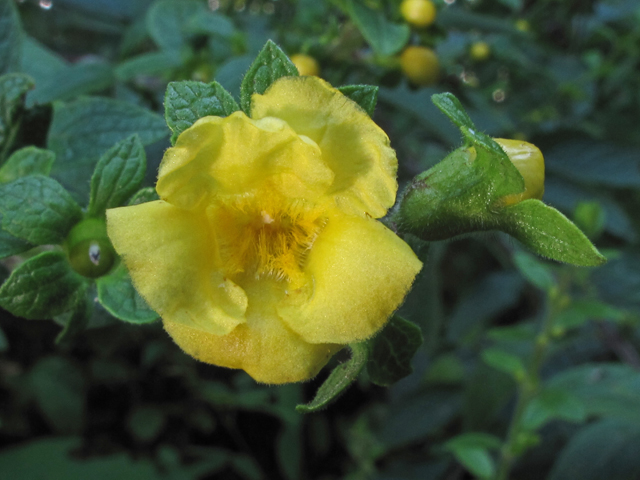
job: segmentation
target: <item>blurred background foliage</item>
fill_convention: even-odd
[[[159,324],[129,325],[106,317],[70,342],[54,343],[60,327],[53,322],[18,319],[0,310],[0,476],[17,479],[321,479],[432,480],[500,477],[504,465],[514,463],[509,479],[640,479],[640,254],[638,232],[640,197],[640,8],[636,0],[433,0],[438,15],[422,28],[406,22],[399,0],[21,0],[0,0],[0,42],[4,63],[34,78],[15,137],[0,153],[3,160],[15,149],[31,145],[56,152],[51,174],[86,205],[90,175],[100,154],[133,131],[138,131],[148,157],[146,184],[151,186],[169,134],[161,118],[166,84],[174,80],[217,81],[237,96],[242,76],[267,39],[274,39],[288,55],[301,54],[306,65],[334,85],[363,83],[381,86],[374,120],[389,134],[400,161],[400,186],[441,159],[460,143],[458,132],[431,103],[430,95],[448,90],[459,97],[477,126],[494,137],[519,138],[535,143],[545,154],[547,169],[545,201],[571,217],[610,258],[603,268],[584,269],[548,263],[533,257],[503,234],[488,234],[427,245],[412,241],[426,265],[400,313],[420,326],[426,341],[414,360],[414,373],[387,390],[371,385],[364,376],[328,410],[304,416],[295,413],[294,405],[310,399],[326,374],[307,384],[278,387],[259,386],[244,374],[197,363],[174,346]],[[73,114],[95,96],[125,101],[95,114],[101,125]],[[2,279],[12,267],[11,256],[0,265]],[[423,47],[413,58],[406,49]]]

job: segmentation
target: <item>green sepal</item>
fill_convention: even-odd
[[[88,324],[92,314],[92,309],[93,305],[86,294],[80,298],[78,303],[69,316],[64,327],[55,340],[56,345],[66,345],[72,342],[75,337],[84,331]]]
[[[154,321],[159,318],[158,314],[152,310],[138,293],[134,287],[125,265],[121,263],[115,270],[108,275],[98,278],[97,282],[98,299],[101,305],[110,313],[115,317],[126,322],[140,324],[149,323]]]
[[[0,289],[0,306],[14,315],[29,319],[50,319],[74,308],[86,291],[89,282],[71,268],[65,254],[51,251],[42,253],[27,260],[16,268]]]
[[[444,114],[459,128],[464,127],[471,129],[475,128],[473,122],[458,99],[452,94],[448,92],[439,94],[435,94],[430,97],[432,101],[440,111]]]
[[[29,76],[18,73],[10,73],[0,77],[0,163],[2,160],[10,144],[12,144],[18,129],[18,126],[15,118],[19,108],[23,106],[27,91],[34,87],[34,82]]]
[[[0,169],[0,183],[7,183],[29,175],[48,175],[55,160],[55,153],[49,150],[41,149],[33,146],[29,146],[14,152]]]
[[[2,213],[2,228],[11,234],[35,245],[56,244],[61,244],[71,229],[82,217],[82,212],[79,206],[65,189],[57,182],[51,178],[40,175],[34,175],[21,178],[0,187],[0,213]]]
[[[165,117],[167,124],[172,131],[171,141],[173,145],[180,134],[191,126],[200,118],[207,116],[216,116],[225,117],[239,110],[237,103],[229,92],[216,81],[208,84],[195,81],[176,81],[168,84],[165,96]]]
[[[310,403],[298,405],[295,410],[299,413],[310,413],[318,411],[332,403],[346,388],[354,382],[366,364],[369,356],[369,349],[365,341],[357,344],[348,345],[351,350],[351,359],[346,362],[339,365],[333,370],[318,390],[314,398]]]
[[[423,342],[423,336],[420,328],[411,322],[394,315],[383,329],[372,339],[367,342],[369,350],[369,359],[367,365],[367,370],[371,381],[380,386],[390,386],[413,372],[411,360]]]
[[[536,199],[528,199],[503,209],[499,212],[500,222],[500,229],[518,240],[529,249],[540,255],[557,261],[579,266],[597,266],[606,262],[606,258],[602,256],[588,238],[567,218],[557,210]]]
[[[263,94],[271,84],[281,77],[290,76],[300,76],[296,67],[282,50],[272,41],[268,40],[265,45],[249,68],[242,81],[240,91],[240,104],[243,111],[249,115],[251,108],[251,98],[254,93]]]
[[[121,206],[139,189],[146,171],[146,155],[142,144],[137,134],[134,134],[116,144],[102,155],[97,164],[91,179],[91,185],[88,215],[96,217],[104,216],[106,209]]]
[[[379,87],[368,85],[347,85],[338,88],[339,91],[358,104],[361,108],[365,110],[370,117],[373,116],[377,103]]]
[[[130,199],[127,205],[129,206],[136,205],[153,201],[160,200],[159,196],[156,191],[154,187],[144,187],[134,194]]]

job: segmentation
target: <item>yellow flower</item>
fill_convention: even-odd
[[[520,140],[516,140],[497,138],[494,139],[504,151],[523,177],[525,185],[525,190],[521,193],[506,196],[503,200],[505,205],[511,205],[527,199],[536,199],[541,200],[544,193],[544,184],[545,172],[544,159],[540,150],[534,144]]]
[[[275,82],[263,95],[253,95],[250,118],[238,111],[226,118],[204,117],[180,135],[175,146],[167,151],[161,164],[156,189],[162,200],[108,211],[108,233],[118,253],[122,255],[138,291],[163,318],[165,329],[185,352],[204,362],[244,370],[258,381],[272,384],[300,381],[314,377],[333,354],[347,344],[369,338],[379,330],[402,301],[421,265],[408,245],[377,221],[395,201],[397,160],[385,133],[352,101],[317,77],[285,77]]]

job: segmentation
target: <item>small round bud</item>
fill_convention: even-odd
[[[516,29],[522,32],[529,32],[530,30],[530,26],[529,22],[525,19],[518,19],[515,23],[515,25]]]
[[[414,84],[420,86],[425,86],[433,84],[437,82],[440,74],[440,68],[438,59],[434,51],[430,48],[419,46],[409,46],[403,52],[400,57],[400,66],[405,76]]]
[[[428,0],[404,0],[401,5],[400,8],[401,13],[406,22],[417,27],[425,27],[431,25],[435,20],[437,12],[436,8],[432,1]]]
[[[70,264],[75,271],[88,278],[97,278],[107,273],[111,268],[115,262],[116,256],[115,252],[106,234],[106,226],[104,220],[92,218],[80,222],[70,232],[65,243]]]
[[[544,159],[540,150],[534,145],[525,141],[495,138],[495,140],[503,149],[511,161],[516,167],[524,179],[525,189],[523,193],[505,196],[504,201],[505,205],[511,205],[527,199],[542,199],[544,191]]]
[[[302,54],[296,54],[290,57],[292,63],[297,67],[298,71],[301,76],[319,76],[320,72],[320,67],[317,61],[314,57],[308,55]]]
[[[471,46],[470,51],[470,55],[472,59],[480,62],[486,60],[491,54],[491,49],[488,43],[481,41],[477,41],[479,42],[474,42]]]

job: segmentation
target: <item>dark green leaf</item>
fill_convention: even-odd
[[[146,23],[149,34],[158,46],[164,50],[179,50],[185,46],[188,40],[187,27],[193,19],[201,15],[206,15],[210,13],[207,9],[206,4],[197,0],[161,0],[154,3],[151,8],[147,11]]]
[[[446,92],[439,94],[435,94],[430,97],[432,101],[440,111],[446,115],[454,124],[460,128],[464,126],[469,129],[476,129],[471,119],[458,99],[451,93]]]
[[[137,132],[143,145],[147,145],[165,138],[169,133],[164,120],[161,116],[146,109],[129,103],[105,98],[93,98],[87,97],[67,103],[54,102],[54,117],[48,134],[47,147],[55,152],[57,160],[52,170],[51,174],[70,190],[81,195],[88,195],[89,178],[99,157],[116,143]]]
[[[18,13],[13,0],[2,0],[0,3],[0,75],[19,70],[20,64],[21,45],[23,38],[23,34]]]
[[[97,164],[91,180],[91,186],[90,199],[87,213],[91,216],[103,216],[106,209],[121,206],[138,190],[146,172],[146,157],[144,149],[138,135],[132,135],[113,146],[101,157]]]
[[[495,471],[495,465],[493,460],[489,453],[489,449],[497,450],[501,445],[500,439],[492,435],[481,433],[466,433],[455,437],[445,443],[444,449],[452,452],[458,461],[469,471],[476,476],[482,478],[489,478],[493,476]]]
[[[529,199],[503,209],[500,213],[500,229],[511,235],[536,253],[554,260],[580,266],[595,266],[600,265],[606,261],[589,240],[574,224],[558,211],[546,205],[539,200]]]
[[[553,389],[558,389],[570,392],[583,405],[587,415],[591,416],[595,415],[613,417],[640,425],[640,411],[637,407],[640,402],[640,373],[627,365],[608,363],[594,364],[583,365],[566,370],[556,375],[548,382],[547,387]]]
[[[586,412],[583,403],[569,391],[564,389],[550,388],[545,388],[528,404],[523,416],[522,423],[524,428],[534,430],[536,430],[552,420],[564,420],[579,423],[583,422],[586,418]]]
[[[298,405],[295,410],[301,413],[309,413],[317,411],[327,406],[339,396],[357,377],[367,362],[369,349],[366,343],[357,343],[349,346],[352,356],[350,360],[336,367],[320,387],[317,392],[314,399],[310,403]]]
[[[173,144],[180,134],[195,123],[198,119],[209,115],[225,117],[240,109],[231,95],[217,81],[209,84],[193,81],[169,82],[165,96],[165,117],[167,124],[173,133],[171,139]]]
[[[519,251],[514,254],[513,259],[516,266],[525,278],[534,285],[542,290],[549,291],[556,286],[556,281],[553,274],[548,266],[538,260],[528,253]]]
[[[23,105],[25,93],[34,86],[33,80],[24,74],[12,73],[0,77],[0,162],[4,153],[8,147],[12,142],[17,130],[15,123],[15,117],[19,107]]]
[[[135,205],[148,202],[153,201],[159,200],[159,197],[154,187],[145,187],[140,190],[132,196],[127,205]]]
[[[7,183],[29,175],[42,175],[47,176],[49,173],[55,160],[55,154],[51,151],[38,148],[33,146],[29,146],[21,149],[13,153],[2,167],[0,167],[0,183]]]
[[[141,76],[156,75],[163,76],[183,65],[183,60],[179,52],[172,50],[168,51],[164,50],[142,54],[131,58],[119,64],[114,71],[119,80],[126,81]]]
[[[407,24],[397,24],[390,22],[382,12],[375,11],[363,5],[356,0],[348,0],[346,4],[349,15],[367,41],[378,55],[390,56],[395,54],[404,47],[409,39],[410,29]]]
[[[5,352],[9,349],[9,345],[8,341],[4,333],[0,328],[0,353],[4,353]]]
[[[97,279],[98,293],[98,298],[102,306],[114,316],[119,319],[127,322],[141,324],[151,322],[159,318],[158,314],[150,309],[142,297],[138,294],[133,285],[125,265],[121,264],[116,270],[109,274],[101,277]]]
[[[186,30],[190,33],[201,35],[213,35],[218,37],[227,38],[231,37],[236,32],[233,24],[229,18],[221,14],[209,11],[191,18],[186,27]]]
[[[16,268],[0,289],[0,306],[14,315],[29,319],[50,319],[75,307],[84,294],[88,286],[88,281],[71,269],[65,254],[58,252],[45,252],[27,260]]]
[[[159,408],[150,406],[141,406],[132,411],[128,419],[127,426],[129,430],[135,438],[141,441],[146,442],[154,440],[162,430],[166,422],[166,418],[163,410]]]
[[[97,457],[81,460],[75,458],[70,454],[82,445],[82,438],[68,437],[52,437],[41,440],[30,441],[4,450],[0,455],[0,472],[11,472],[12,478],[24,480],[31,480],[51,478],[72,480],[77,479],[106,480],[157,480],[159,476],[158,472],[150,461],[139,461],[135,462],[125,453]]]
[[[630,480],[640,478],[640,465],[637,454],[640,449],[640,423],[631,423],[616,419],[606,419],[587,426],[581,430],[574,436],[559,455],[549,475],[548,480],[564,480],[569,479],[592,480]]]
[[[59,345],[64,345],[69,344],[81,333],[86,329],[92,314],[92,309],[93,305],[87,295],[84,295],[68,317],[62,331],[58,335],[56,338],[55,343]]]
[[[2,228],[9,233],[35,245],[56,244],[62,243],[71,229],[82,218],[82,211],[78,205],[64,188],[53,179],[39,175],[31,175],[1,186],[0,211],[2,215]]]
[[[29,243],[6,232],[0,228],[0,259],[10,256],[25,252],[33,247],[33,245]],[[0,213],[0,223],[2,220],[2,216]]]
[[[486,364],[500,371],[508,374],[516,380],[522,380],[526,374],[526,369],[521,359],[515,355],[497,348],[487,348],[481,352],[481,357]]]
[[[249,115],[251,107],[251,98],[254,93],[263,94],[271,84],[281,77],[288,76],[299,76],[298,70],[283,51],[272,41],[268,40],[251,65],[243,79],[240,92],[240,104],[243,110]]]
[[[42,105],[57,100],[66,100],[74,98],[80,95],[103,91],[112,85],[114,81],[113,69],[109,64],[102,62],[93,62],[89,63],[80,63],[69,66],[51,75],[46,81],[36,84],[36,88],[27,95],[27,106],[31,107],[38,104]]]
[[[31,37],[26,36],[22,44],[22,72],[32,77],[36,85],[47,81],[52,76],[66,69],[67,63],[64,58],[49,49]]]
[[[372,382],[381,386],[389,386],[412,373],[411,360],[420,346],[423,342],[423,337],[419,328],[414,324],[398,316],[393,316],[382,330],[372,339],[367,342],[369,350],[369,360],[367,364],[367,370]]]
[[[497,32],[511,34],[522,35],[515,27],[513,22],[509,19],[486,14],[477,13],[461,8],[445,8],[438,11],[438,24],[447,29],[454,29],[477,30],[496,34]]]
[[[85,383],[80,369],[72,362],[60,357],[45,357],[34,366],[29,375],[29,383],[39,407],[47,420],[60,433],[75,433],[80,431],[84,422],[84,397]]]

